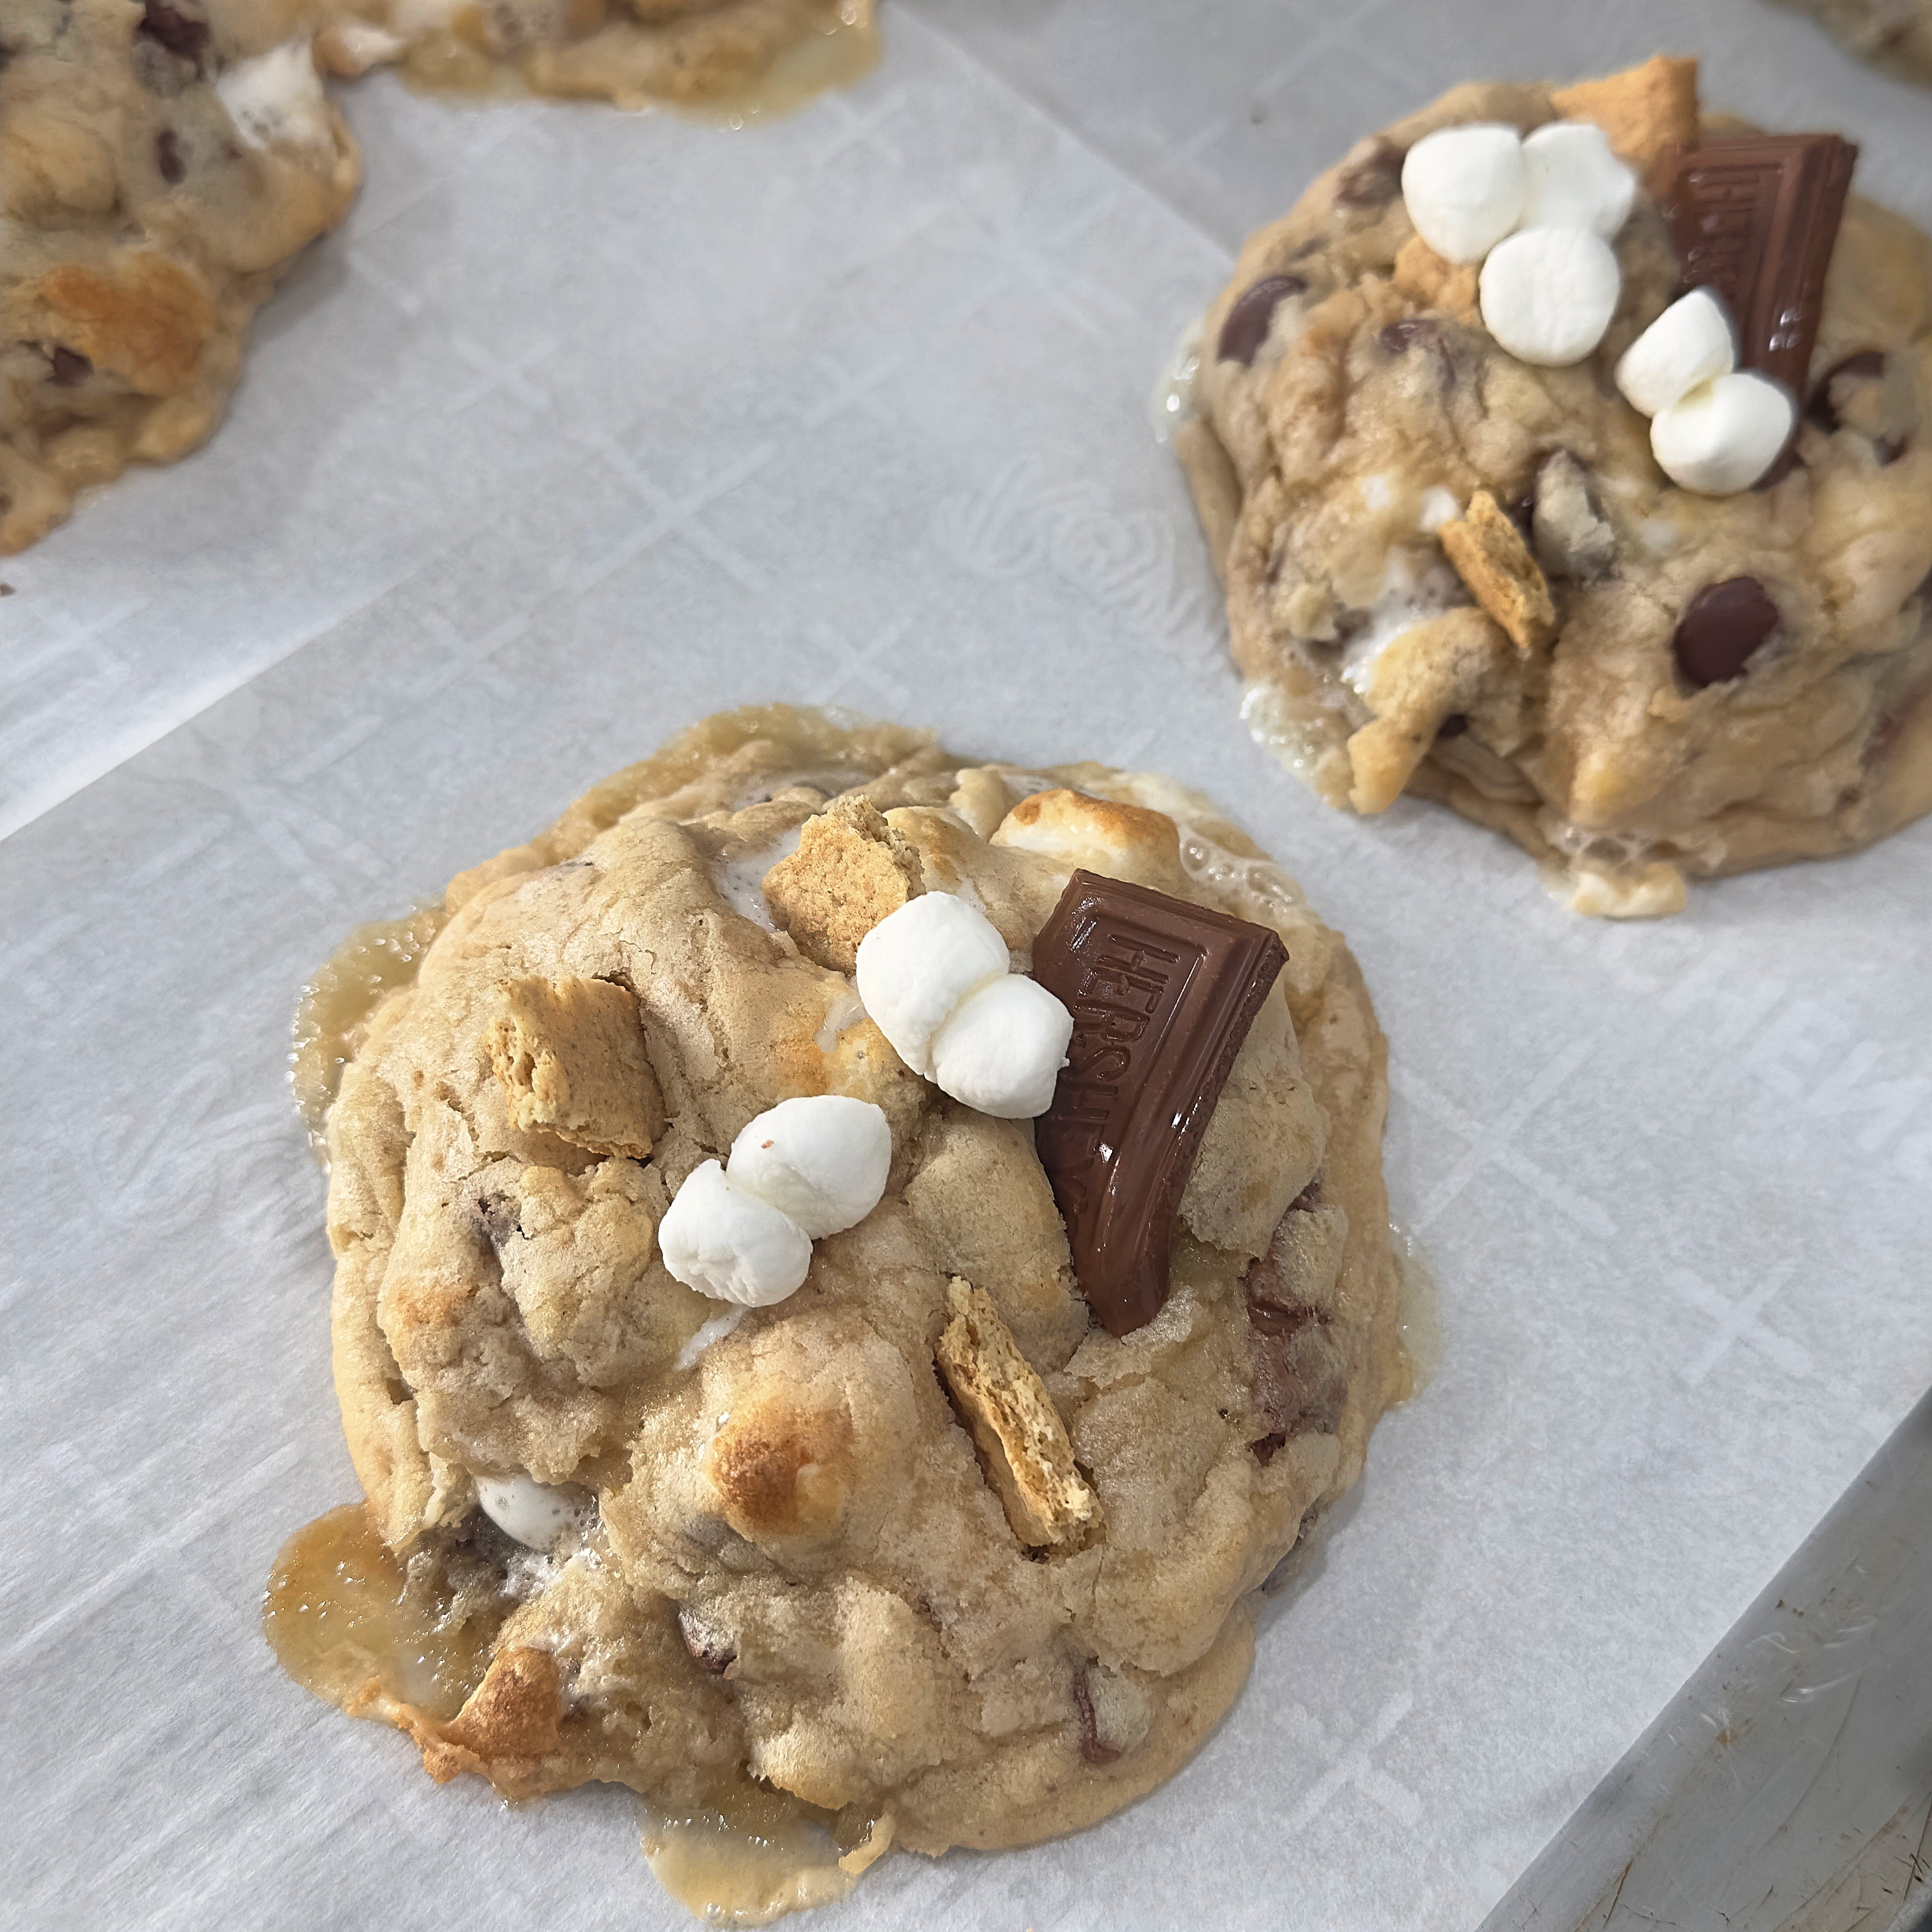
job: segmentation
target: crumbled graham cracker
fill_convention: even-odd
[[[1514,712],[1521,710],[1520,660],[1500,628],[1479,609],[1460,606],[1405,632],[1386,646],[1373,661],[1366,698],[1375,716],[1346,741],[1353,779],[1349,803],[1364,815],[1382,812],[1395,802],[1448,718],[1460,715],[1484,728],[1487,736],[1506,742]]]
[[[625,987],[603,980],[573,978],[556,981],[534,977],[502,982],[498,989],[502,1010],[490,1029],[488,1042],[493,1065],[506,1094],[512,1124],[522,1130],[546,1130],[590,1152],[644,1160],[666,1122],[662,1098],[646,1053],[634,996]]]
[[[1462,518],[1447,522],[1436,532],[1450,560],[1477,601],[1526,654],[1548,643],[1555,633],[1555,610],[1547,581],[1520,530],[1487,490],[1476,491]]]
[[[951,1318],[937,1346],[939,1366],[970,1429],[992,1486],[998,1494],[1015,1535],[1028,1547],[1058,1546],[1078,1540],[1098,1524],[1100,1502],[1075,1466],[1070,1439],[1050,1396],[985,1292],[956,1276],[947,1291]]]
[[[1604,130],[1616,152],[1647,176],[1658,161],[1675,152],[1694,148],[1698,142],[1697,60],[1658,54],[1639,65],[1609,76],[1553,90],[1550,99],[1560,115],[1593,122]]]
[[[773,866],[764,878],[764,892],[773,913],[805,956],[821,965],[848,975],[854,971],[858,943],[885,917],[924,890],[922,863],[916,848],[890,825],[863,793],[836,800],[804,824],[796,852]]]
[[[1433,249],[1418,235],[1406,242],[1396,256],[1391,279],[1393,288],[1423,308],[1438,309],[1463,322],[1474,320],[1479,313],[1478,266],[1454,264]]]
[[[560,1679],[556,1663],[549,1651],[512,1644],[496,1652],[481,1683],[443,1733],[447,1741],[488,1760],[506,1757],[541,1757],[557,1748]]]

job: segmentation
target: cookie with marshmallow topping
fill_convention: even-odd
[[[1522,845],[1564,902],[1585,913],[1632,916],[1678,910],[1690,880],[1862,846],[1932,808],[1932,243],[1901,219],[1852,194],[1836,234],[1811,363],[1796,393],[1742,362],[1734,322],[1717,292],[1689,292],[1658,193],[1703,133],[1693,62],[1660,56],[1625,73],[1573,86],[1468,85],[1360,146],[1245,246],[1233,279],[1203,318],[1186,416],[1174,436],[1226,593],[1250,725],[1331,805],[1378,812],[1406,792],[1439,801]]]
[[[1263,1587],[1359,1474],[1374,1420],[1407,1387],[1380,1165],[1384,1049],[1354,962],[1288,878],[1202,799],[1160,778],[1086,764],[1041,772],[958,759],[920,734],[775,707],[717,717],[590,792],[554,827],[453,880],[413,980],[356,1014],[311,1064],[347,1063],[327,1119],[337,1394],[371,1522],[406,1566],[410,1596],[475,1650],[459,1708],[376,1656],[352,1706],[409,1730],[434,1776],[476,1771],[516,1796],[599,1779],[628,1784],[677,1815],[786,1796],[840,1815],[847,1846],[1016,1845],[1096,1820],[1178,1768],[1240,1688]],[[1027,975],[1033,942],[1076,868],[1126,878],[1278,930],[1289,956],[1232,1066],[1177,1212],[1172,1295],[1156,1321],[1118,1341],[1090,1317],[1024,1107],[976,1105],[970,1081],[1000,1072],[985,1039],[1030,1039],[1051,999]],[[1050,1087],[1066,1040],[1050,1029],[1030,1064]],[[824,962],[857,932],[852,972]]]

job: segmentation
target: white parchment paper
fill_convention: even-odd
[[[1235,810],[1355,944],[1394,1046],[1390,1192],[1440,1275],[1445,1352],[1435,1385],[1377,1433],[1364,1488],[1308,1585],[1264,1628],[1254,1682],[1193,1766],[1148,1801],[1082,1838],[1014,1855],[889,1860],[825,1925],[1472,1927],[1731,1623],[1931,1379],[1932,1046],[1926,1028],[1932,825],[1858,856],[1699,890],[1679,920],[1617,929],[1559,913],[1513,849],[1421,806],[1365,824],[1326,812],[1245,737],[1205,557],[1142,404],[1174,334],[1220,284],[1238,240],[1350,141],[1465,76],[1600,71],[1664,46],[1707,53],[1706,98],[1787,127],[1839,128],[1863,143],[1860,187],[1932,217],[1932,98],[1850,64],[1802,19],[1742,0],[1478,6],[1473,0],[1232,0],[1212,10],[1102,0],[892,0],[880,71],[781,125],[744,133],[535,103],[461,109],[377,79],[345,95],[370,170],[357,209],[268,309],[227,427],[189,463],[128,478],[1,574],[0,778],[4,1569],[0,1569],[0,1917],[38,1927],[677,1925],[641,1861],[628,1796],[592,1790],[508,1812],[472,1780],[434,1788],[398,1735],[340,1718],[284,1680],[258,1633],[261,1584],[285,1534],[355,1490],[328,1390],[321,1185],[289,1101],[284,1063],[296,988],[353,922],[399,912],[704,712],[776,695],[933,723],[962,752],[1157,766]]]

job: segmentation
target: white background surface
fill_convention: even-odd
[[[1222,281],[1234,245],[1351,141],[1466,76],[1598,72],[1666,46],[1712,52],[1706,98],[1788,127],[1840,128],[1864,144],[1858,186],[1932,217],[1932,99],[1851,66],[1804,21],[1740,0],[1559,6],[1245,0],[1213,10],[1085,0],[892,0],[880,71],[782,125],[742,133],[535,103],[464,110],[376,80],[346,94],[370,176],[355,213],[267,310],[228,426],[189,463],[128,478],[0,575],[1,992],[1,1430],[8,1559],[0,1574],[0,1875],[9,1922],[38,1926],[676,1925],[641,1861],[628,1796],[588,1790],[509,1814],[472,1780],[437,1790],[396,1734],[340,1718],[283,1680],[258,1633],[260,1587],[284,1535],[355,1490],[328,1391],[321,1183],[289,1102],[284,1062],[296,988],[354,921],[398,913],[705,711],[776,695],[931,722],[962,753],[1156,765],[1233,808],[1351,937],[1394,1046],[1390,1192],[1441,1275],[1446,1351],[1435,1385],[1378,1432],[1363,1492],[1310,1583],[1264,1629],[1255,1682],[1196,1764],[1152,1798],[1079,1840],[1014,1855],[887,1862],[822,1925],[1472,1927],[1726,1629],[1931,1379],[1932,1048],[1925,1031],[1932,824],[1856,858],[1698,890],[1676,921],[1613,929],[1558,913],[1513,849],[1421,806],[1364,824],[1325,812],[1245,739],[1209,570],[1143,398],[1176,332]]]

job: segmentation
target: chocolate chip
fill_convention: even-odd
[[[164,180],[170,184],[178,184],[185,177],[186,164],[182,154],[177,136],[172,130],[164,129],[155,137],[154,152],[157,167]]]
[[[64,388],[76,387],[92,374],[93,365],[87,357],[64,346],[56,346],[50,352],[52,366],[51,379],[53,386]]]
[[[136,31],[178,58],[199,64],[208,39],[209,29],[206,20],[166,0],[145,0],[143,17]]]
[[[1884,436],[1879,439],[1874,445],[1874,454],[1877,466],[1887,467],[1900,459],[1908,446],[1908,440],[1904,437]]]
[[[15,594],[15,588],[10,583],[0,582],[0,598],[9,597]]]
[[[1436,736],[1438,740],[1454,738],[1464,734],[1468,728],[1468,719],[1465,714],[1452,714],[1443,720],[1437,730]]]
[[[499,1250],[513,1235],[522,1235],[517,1204],[508,1196],[494,1193],[473,1196],[466,1204],[466,1216],[472,1231]]]
[[[1221,331],[1217,346],[1218,360],[1233,360],[1249,367],[1268,334],[1274,310],[1282,300],[1304,292],[1308,285],[1304,278],[1290,274],[1264,277],[1244,291],[1231,308]]]
[[[1845,356],[1825,372],[1814,387],[1805,410],[1808,418],[1830,433],[1840,427],[1840,417],[1832,394],[1832,386],[1836,378],[1847,377],[1859,380],[1874,380],[1883,376],[1887,359],[1882,351],[1868,349]]]
[[[1392,354],[1402,354],[1415,343],[1440,338],[1441,324],[1429,318],[1410,317],[1398,320],[1384,326],[1378,333],[1377,341],[1384,350]]]
[[[1086,1666],[1077,1668],[1073,1677],[1072,1694],[1079,1727],[1081,1755],[1084,1762],[1100,1767],[1115,1762],[1122,1754],[1120,1748],[1100,1738]]]
[[[1510,500],[1504,506],[1505,513],[1526,539],[1531,537],[1536,502],[1535,487],[1533,482],[1529,488]]]
[[[1335,205],[1342,208],[1362,208],[1382,207],[1394,200],[1400,191],[1400,174],[1405,154],[1384,137],[1378,136],[1352,152],[1338,181],[1334,196]]]
[[[1780,624],[1780,613],[1756,578],[1742,575],[1706,586],[1693,598],[1678,624],[1672,646],[1678,665],[1689,682],[1700,688],[1734,679],[1742,674],[1751,657]]]
[[[687,1607],[680,1606],[677,1616],[680,1631],[688,1653],[701,1670],[709,1676],[722,1676],[736,1660],[736,1652]]]
[[[1377,334],[1379,346],[1391,355],[1400,356],[1417,346],[1432,351],[1436,359],[1441,387],[1446,392],[1454,386],[1456,378],[1455,362],[1448,331],[1441,321],[1430,316],[1405,317],[1386,325]]]

